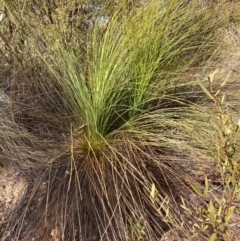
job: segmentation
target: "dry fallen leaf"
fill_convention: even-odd
[[[55,241],[60,241],[60,233],[58,227],[55,227],[51,232],[52,240]]]

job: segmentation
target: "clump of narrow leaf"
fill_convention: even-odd
[[[28,143],[35,152],[24,147],[22,151],[26,154],[27,169],[33,170],[35,182],[27,201],[23,205],[25,214],[10,224],[11,238],[30,240],[35,232],[39,231],[36,238],[42,240],[52,234],[57,232],[63,240],[159,240],[165,231],[171,228],[183,228],[183,222],[187,230],[188,224],[178,201],[182,197],[195,196],[190,186],[197,180],[189,166],[206,166],[210,163],[206,157],[206,136],[210,136],[209,115],[197,102],[204,99],[190,73],[197,66],[201,66],[217,47],[216,30],[224,23],[217,10],[194,2],[196,1],[147,1],[124,11],[122,6],[109,15],[104,26],[95,21],[93,25],[89,24],[87,30],[79,28],[79,39],[75,41],[77,35],[68,28],[69,19],[56,18],[65,12],[55,7],[53,13],[45,12],[51,23],[36,29],[18,16],[8,4],[10,23],[16,22],[25,29],[17,36],[24,41],[21,51],[12,49],[8,50],[14,55],[15,73],[13,83],[8,85],[6,91],[15,100],[13,108],[14,121],[21,131],[23,137],[25,132],[34,137],[34,142]],[[44,4],[38,8],[42,11],[47,9]],[[22,143],[18,143],[11,150],[21,147]],[[38,152],[46,154],[39,159]],[[199,160],[198,156],[205,157],[203,161]],[[22,165],[22,161],[14,160],[18,164]],[[56,29],[56,35],[49,34]]]

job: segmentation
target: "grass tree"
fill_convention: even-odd
[[[59,19],[60,6],[53,11],[51,23],[38,26],[27,23],[25,15],[20,16],[6,4],[10,23],[15,26],[24,27],[22,32],[16,34],[24,43],[21,49],[6,45],[13,57],[15,69],[13,81],[3,85],[14,100],[12,108],[13,119],[9,133],[19,130],[19,135],[3,139],[5,150],[5,158],[13,159],[13,152],[18,150],[13,163],[18,165],[20,169],[33,171],[33,187],[22,208],[22,216],[12,220],[9,236],[19,239],[30,240],[35,232],[37,240],[43,240],[50,235],[61,240],[159,240],[164,232],[170,228],[182,229],[185,236],[191,235],[187,231],[188,222],[180,208],[181,196],[190,202],[189,197],[195,197],[190,185],[199,180],[191,174],[194,166],[208,167],[211,161],[207,157],[207,147],[211,140],[211,131],[207,107],[199,104],[205,103],[205,99],[193,76],[211,55],[218,45],[216,36],[218,28],[226,21],[219,13],[219,5],[213,8],[190,1],[159,1],[146,1],[128,9],[116,8],[110,16],[104,10],[106,25],[101,25],[97,17],[87,32],[75,31],[68,40],[70,30],[63,24],[69,24],[69,19]],[[84,43],[77,41],[77,34],[87,34],[84,38]],[[14,140],[20,136],[22,141]],[[54,29],[55,35],[49,35]]]

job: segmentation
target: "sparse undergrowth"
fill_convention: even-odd
[[[209,182],[207,175],[205,178],[205,186],[204,191],[197,183],[193,184],[193,188],[198,195],[200,200],[202,200],[202,204],[197,206],[194,210],[189,209],[185,204],[184,199],[182,207],[189,215],[196,215],[196,220],[192,224],[192,228],[193,238],[197,237],[200,233],[208,232],[209,236],[209,241],[216,241],[218,237],[223,238],[224,241],[230,241],[233,236],[229,232],[231,228],[237,225],[237,223],[231,220],[235,209],[239,211],[239,192],[240,194],[239,157],[235,155],[239,153],[239,135],[240,119],[234,120],[233,114],[230,113],[225,102],[225,97],[224,88],[227,82],[228,78],[220,85],[220,88],[215,91],[213,87],[214,77],[217,71],[214,71],[207,79],[209,85],[207,89],[205,85],[200,79],[199,83],[205,93],[213,102],[215,106],[215,110],[213,114],[213,118],[212,127],[215,128],[217,140],[213,142],[210,150],[215,161],[215,164],[220,175],[218,186],[218,190],[214,190],[213,184]]]
[[[1,36],[2,45],[1,49],[4,60],[4,78],[0,84],[10,102],[0,109],[1,113],[9,113],[1,122],[0,155],[11,165],[16,165],[21,170],[29,173],[29,178],[34,181],[28,195],[21,205],[20,215],[12,219],[2,240],[49,240],[51,235],[55,240],[107,240],[111,241],[128,240],[159,240],[168,229],[180,230],[179,237],[188,238],[196,231],[195,214],[189,216],[189,211],[204,217],[199,231],[200,240],[208,240],[206,229],[214,237],[219,231],[227,235],[227,225],[233,207],[227,198],[217,216],[211,216],[217,202],[210,202],[209,211],[204,210],[208,204],[208,178],[203,185],[201,177],[192,175],[192,166],[200,166],[211,173],[215,172],[209,150],[216,132],[211,123],[211,103],[202,92],[193,76],[206,62],[218,46],[219,28],[227,24],[228,10],[221,3],[210,6],[188,1],[125,1],[112,7],[110,2],[90,4],[84,1],[76,6],[76,1],[43,1],[39,3],[28,1],[4,2],[5,16]],[[232,137],[224,134],[230,122],[230,114],[227,121],[222,119],[222,108],[212,89],[208,90],[201,84],[205,92],[214,100],[218,113],[220,126],[218,131],[219,147],[216,156],[226,190],[232,202],[237,193],[232,193],[233,177],[237,180],[237,171],[230,164],[234,162],[226,144]],[[194,206],[202,205],[201,211],[192,209],[191,197],[198,198],[202,196]],[[226,222],[219,224],[219,216]],[[202,193],[205,184],[206,194]],[[184,199],[185,210],[181,205]]]

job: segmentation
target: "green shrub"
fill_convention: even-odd
[[[234,211],[239,209],[238,205],[240,188],[239,183],[239,162],[237,154],[239,154],[239,135],[238,131],[240,126],[240,120],[234,121],[233,116],[228,110],[227,105],[229,103],[225,103],[225,98],[224,88],[227,82],[228,78],[224,81],[216,91],[214,90],[213,86],[215,71],[208,78],[209,85],[208,89],[200,79],[199,83],[205,93],[213,102],[215,106],[215,110],[212,117],[213,120],[212,125],[216,132],[216,141],[214,141],[210,147],[210,151],[215,161],[215,164],[219,173],[219,183],[218,192],[214,191],[213,180],[210,182],[207,176],[205,178],[205,185],[204,192],[198,184],[194,184],[193,188],[198,195],[202,203],[207,203],[207,205],[199,205],[194,212],[187,207],[186,206],[183,200],[183,208],[188,214],[193,215],[198,218],[192,223],[192,232],[195,234],[191,237],[195,237],[201,233],[209,233],[209,241],[215,241],[220,236],[225,241],[232,240],[233,234],[230,235],[230,229],[237,225],[231,221]]]

